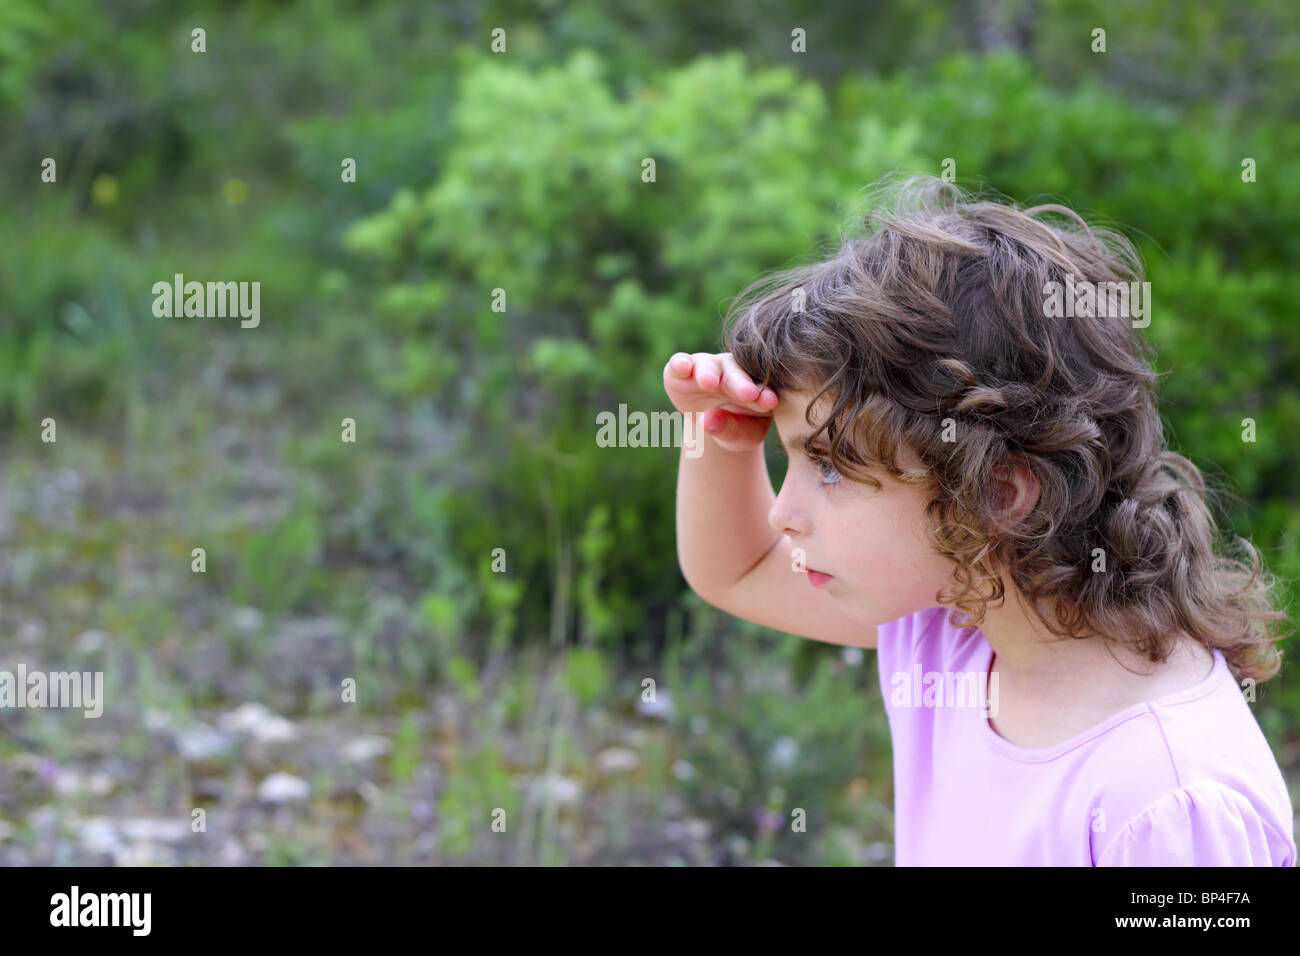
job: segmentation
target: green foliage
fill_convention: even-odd
[[[466,855],[492,822],[497,809],[504,810],[508,834],[519,804],[509,775],[504,766],[499,748],[491,744],[475,749],[464,761],[450,768],[445,786],[438,801],[439,823],[439,844],[444,852],[454,855]]]
[[[319,562],[323,535],[319,510],[313,495],[304,490],[287,511],[264,527],[250,529],[228,539],[225,548],[208,555],[209,573],[216,571],[217,581],[228,582],[230,596],[237,604],[261,608],[272,615],[297,609],[309,598],[317,594],[322,582]]]
[[[479,695],[477,670],[473,662],[463,655],[455,654],[447,662],[446,674],[451,683],[460,690],[471,703],[477,702]]]
[[[566,653],[564,662],[563,681],[567,690],[575,695],[581,708],[585,708],[604,696],[609,686],[609,678],[607,666],[604,656],[598,651],[585,648],[570,648]]]
[[[669,601],[681,585],[673,563],[641,556],[672,554],[672,501],[660,493],[676,464],[676,450],[596,450],[594,418],[602,408],[662,409],[661,363],[675,348],[710,349],[717,336],[718,305],[761,269],[798,250],[792,239],[834,229],[836,202],[849,195],[855,173],[818,163],[840,132],[830,121],[820,89],[786,69],[753,71],[738,54],[699,60],[628,96],[618,97],[602,58],[584,51],[536,73],[483,60],[470,64],[451,118],[455,136],[435,184],[421,193],[400,192],[389,209],[357,224],[349,234],[349,247],[376,260],[387,275],[421,277],[387,286],[379,298],[381,316],[400,300],[419,302],[431,268],[438,269],[438,300],[426,299],[430,335],[459,357],[459,375],[423,379],[459,425],[469,494],[455,490],[449,532],[456,554],[481,553],[505,540],[492,515],[503,513],[578,545],[580,628],[602,640],[632,633],[642,619],[637,605]],[[856,161],[878,170],[916,162],[907,145],[915,131],[883,135],[879,126],[859,124],[844,148]],[[510,548],[516,573],[541,582],[554,577],[553,545],[530,539]],[[642,182],[642,158],[656,160],[656,181]],[[493,289],[505,289],[506,312],[491,311]],[[535,606],[526,621],[544,627],[546,608]]]
[[[888,776],[887,732],[868,678],[825,649],[738,624],[687,596],[676,562],[673,490],[678,450],[596,447],[599,412],[667,410],[660,373],[671,352],[715,349],[726,302],[758,274],[821,255],[858,213],[858,190],[892,169],[936,172],[952,157],[960,178],[1021,200],[1061,201],[1129,230],[1148,262],[1163,408],[1174,445],[1225,484],[1229,526],[1259,544],[1292,603],[1300,573],[1299,460],[1287,430],[1300,415],[1300,336],[1290,267],[1300,253],[1300,136],[1293,111],[1296,5],[1065,2],[965,4],[902,0],[874,9],[866,29],[840,6],[799,2],[774,13],[743,3],[550,4],[511,16],[509,56],[487,54],[485,39],[505,8],[321,0],[166,6],[7,0],[0,14],[0,206],[8,244],[0,265],[0,408],[6,493],[16,496],[0,598],[15,620],[43,620],[59,648],[92,626],[119,635],[134,698],[177,715],[193,700],[269,697],[281,689],[265,665],[279,618],[333,617],[344,662],[303,661],[334,707],[340,676],[363,674],[360,714],[401,713],[388,766],[396,788],[414,789],[429,746],[416,715],[434,682],[491,718],[492,735],[527,725],[548,698],[528,664],[550,639],[564,647],[559,689],[592,713],[619,707],[620,661],[670,647],[666,688],[687,718],[639,745],[647,791],[661,804],[679,760],[696,771],[679,789],[724,832],[751,840],[745,859],[860,861],[846,828],[887,836],[887,793],[846,796]],[[454,754],[437,805],[438,845],[452,858],[469,853],[495,806],[517,813],[503,744]],[[150,285],[179,271],[190,277],[262,280],[262,328],[152,316]],[[1256,713],[1274,743],[1296,733],[1300,687],[1282,678],[1262,687]],[[61,467],[85,476],[86,490],[62,525],[40,507],[47,475]],[[757,810],[789,814],[795,796],[808,815],[839,824],[814,842],[756,825]],[[271,840],[267,863],[315,862],[330,854],[296,833]],[[203,630],[241,605],[267,620],[236,639]],[[123,735],[120,758],[148,761],[150,736]],[[194,545],[207,547],[208,575],[178,574]],[[59,421],[58,446],[39,445],[38,422],[49,414]],[[189,28],[207,21],[209,53],[189,53]],[[791,22],[807,26],[810,55],[789,52]],[[573,728],[540,726],[536,739],[570,741]],[[57,184],[38,182],[43,157],[58,159]],[[1095,25],[1109,29],[1107,54],[1088,49]],[[357,419],[357,444],[338,441],[342,417]],[[342,158],[357,160],[357,183],[340,182]],[[1241,181],[1243,158],[1257,161],[1258,182]],[[41,844],[15,816],[17,839]]]
[[[419,722],[413,713],[407,712],[403,717],[398,729],[390,756],[390,772],[394,780],[399,782],[410,780],[420,761],[421,749],[421,735]]]

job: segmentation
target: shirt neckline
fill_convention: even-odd
[[[1045,748],[1027,748],[1013,743],[1002,737],[992,728],[990,720],[985,710],[979,713],[981,735],[993,749],[1021,762],[1047,762],[1058,757],[1137,715],[1148,712],[1157,706],[1168,706],[1193,700],[1210,692],[1229,670],[1220,649],[1212,648],[1214,663],[1210,673],[1201,681],[1187,688],[1147,701],[1139,702],[1113,714],[1087,729],[1064,740]],[[989,674],[995,651],[980,631],[980,671],[982,676],[986,702],[988,698]]]

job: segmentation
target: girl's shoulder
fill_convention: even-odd
[[[1104,803],[1124,811],[1113,841],[1095,840],[1099,863],[1112,862],[1118,865],[1295,865],[1294,814],[1285,779],[1264,734],[1219,651],[1215,651],[1215,668],[1204,682],[1133,709],[1137,718],[1126,722],[1094,756],[1125,772],[1106,776]],[[1143,864],[1143,858],[1167,862]]]
[[[1277,820],[1274,806],[1217,781],[1203,780],[1177,788],[1154,801],[1123,824],[1095,858],[1097,866],[1295,866],[1296,847],[1290,823]]]

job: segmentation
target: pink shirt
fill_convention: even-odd
[[[996,692],[987,681],[993,650],[979,629],[960,630],[948,624],[949,609],[935,606],[878,627],[878,666],[893,745],[896,865],[1295,866],[1294,813],[1281,771],[1222,654],[1216,650],[1212,674],[1194,687],[1128,708],[1081,733],[1048,748],[1026,749],[1001,738],[988,723],[986,705],[997,706]]]

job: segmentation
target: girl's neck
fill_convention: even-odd
[[[1207,648],[1184,634],[1177,634],[1169,658],[1156,664],[1116,640],[1107,641],[1099,637],[1063,640],[1050,632],[1017,602],[1010,599],[999,608],[990,607],[980,629],[994,651],[992,667],[998,674],[1002,691],[1018,695],[1049,698],[1059,694],[1075,699],[1095,698],[1104,704],[1127,699],[1136,702],[1153,699],[1199,683],[1210,674],[1214,658]]]

